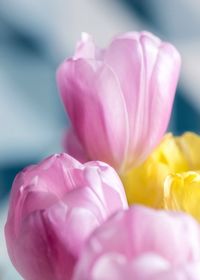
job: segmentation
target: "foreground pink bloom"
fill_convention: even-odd
[[[78,44],[73,57],[63,62],[58,70],[57,77],[58,85],[64,105],[72,124],[71,131],[66,135],[65,146],[69,153],[78,158],[95,159],[107,162],[121,173],[125,170],[142,162],[159,142],[166,130],[169,120],[180,69],[180,57],[178,52],[171,44],[163,42],[158,38],[147,32],[131,32],[114,38],[107,49],[100,49],[96,47],[90,35],[83,34],[82,39]]]
[[[101,226],[92,234],[80,259],[77,265],[75,274],[73,280],[108,280],[112,279],[119,280],[184,280],[200,280],[200,230],[199,226],[193,218],[184,214],[172,212],[158,211],[140,206],[135,206],[126,211],[120,211]]]
[[[127,207],[127,201],[120,181],[114,170],[106,164],[99,162],[90,162],[83,165],[66,154],[61,154],[49,157],[38,165],[30,166],[19,174],[14,181],[11,194],[9,213],[5,229],[6,238],[9,255],[14,265],[21,275],[27,280],[66,280],[71,279],[75,263],[89,234],[107,218],[107,217],[118,209]]]

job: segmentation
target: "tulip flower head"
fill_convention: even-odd
[[[138,167],[133,169],[128,173],[121,177],[125,188],[129,204],[135,203],[139,203],[156,208],[163,208],[167,207],[167,209],[187,211],[190,214],[194,213],[193,209],[192,212],[187,210],[198,207],[198,202],[197,195],[199,191],[197,180],[199,176],[197,172],[196,176],[191,176],[191,171],[194,172],[200,170],[200,159],[199,155],[200,145],[200,136],[194,133],[188,132],[176,138],[171,134],[166,134],[162,141],[145,161],[145,162]],[[177,206],[170,209],[169,205],[173,205],[169,201],[174,199],[173,195],[175,190],[175,188],[166,187],[173,182],[177,181],[176,185],[176,200]],[[183,200],[183,193],[188,197],[182,204],[182,206],[177,202]],[[168,180],[165,185],[165,181],[168,175],[172,175],[172,180]],[[196,188],[189,183],[196,181]],[[197,217],[197,208],[194,216]],[[189,172],[187,177],[185,173]],[[166,198],[168,201],[166,207]],[[186,188],[182,188],[184,184]],[[190,199],[193,197],[197,197],[194,199]],[[182,181],[180,177],[184,178]],[[180,174],[177,177],[176,174]],[[200,220],[200,214],[198,219]]]
[[[128,207],[123,187],[117,175],[113,169],[106,164],[99,162],[89,162],[83,165],[71,157],[66,154],[59,154],[50,157],[38,164],[27,168],[17,175],[12,187],[8,217],[5,229],[5,233],[9,255],[14,265],[21,275],[27,280],[71,280],[74,266],[86,240],[93,230],[101,224],[106,218],[117,210]]]
[[[147,32],[131,32],[115,37],[106,49],[99,49],[95,44],[91,36],[84,33],[81,40],[78,44],[74,56],[64,61],[59,68],[57,74],[57,81],[63,103],[70,119],[72,126],[65,139],[65,146],[68,152],[78,159],[96,159],[106,162],[112,166],[121,174],[143,162],[160,141],[166,130],[169,121],[180,69],[180,55],[171,44],[163,42],[155,36]]]
[[[119,280],[176,280],[186,279],[191,280],[200,280],[200,230],[199,226],[193,218],[182,213],[169,212],[150,209],[140,206],[135,206],[126,211],[121,211],[113,216],[92,234],[78,263],[74,275],[73,280],[108,280],[112,279]]]

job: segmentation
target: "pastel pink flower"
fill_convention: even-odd
[[[83,165],[68,155],[66,154],[57,154],[46,159],[37,165],[30,166],[17,175],[12,187],[8,217],[5,229],[5,234],[9,255],[14,265],[23,278],[27,280],[66,280],[71,279],[75,262],[76,262],[85,241],[93,230],[97,227],[111,214],[117,210],[128,207],[124,191],[118,176],[112,168],[101,162],[89,162]]]
[[[135,206],[126,211],[120,211],[98,228],[90,237],[76,267],[73,280],[109,280],[113,279],[118,280],[187,280],[200,280],[200,229],[198,224],[191,216],[181,213],[154,210],[140,206]]]
[[[147,32],[131,32],[115,37],[106,49],[99,49],[95,44],[91,36],[84,33],[81,40],[77,45],[74,56],[64,61],[59,68],[57,74],[57,81],[63,103],[70,119],[72,126],[65,140],[65,146],[68,152],[76,158],[101,160],[106,162],[121,172],[139,164],[144,160],[160,141],[166,130],[169,121],[180,69],[180,55],[171,44],[163,42],[155,36]]]

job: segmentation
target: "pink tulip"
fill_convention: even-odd
[[[180,68],[180,55],[171,44],[163,42],[158,38],[147,32],[131,32],[114,38],[108,48],[104,49],[97,48],[92,38],[87,34],[83,34],[82,39],[78,44],[74,56],[64,61],[58,69],[57,78],[58,85],[65,108],[71,121],[72,126],[65,141],[65,146],[68,152],[77,158],[86,159],[97,159],[107,162],[121,173],[130,168],[139,164],[144,160],[160,141],[167,128],[170,116]]]
[[[97,229],[91,236],[88,241],[76,267],[73,280],[134,280],[200,280],[200,228],[196,221],[191,217],[185,214],[154,210],[139,206],[135,206],[126,211],[121,211],[112,217]]]
[[[123,187],[117,175],[113,169],[106,164],[99,162],[89,162],[83,165],[66,154],[62,154],[49,157],[39,164],[29,167],[20,173],[16,178],[13,184],[11,195],[9,212],[5,230],[8,251],[11,259],[14,265],[21,275],[27,280],[70,280],[73,272],[74,265],[82,249],[84,242],[92,231],[104,221],[107,217],[118,209],[127,207],[127,203]]]

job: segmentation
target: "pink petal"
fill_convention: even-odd
[[[107,162],[112,166],[117,168],[121,167],[124,158],[126,154],[128,134],[127,125],[127,117],[125,105],[122,93],[115,75],[109,67],[98,61],[88,61],[79,59],[75,61],[69,60],[62,64],[58,71],[57,79],[63,101],[67,110],[77,136],[89,157]]]
[[[95,44],[93,40],[92,36],[84,32],[81,35],[81,39],[77,44],[75,54],[73,58],[76,59],[82,58],[87,59],[101,59],[103,55],[103,50],[99,49]]]
[[[63,140],[63,146],[65,151],[70,155],[75,158],[82,163],[87,162],[89,159],[84,150],[80,142],[75,134],[74,130],[71,128],[69,128],[66,133]]]
[[[180,213],[153,210],[140,206],[135,206],[125,211],[120,211],[109,219],[103,224],[91,235],[76,268],[73,280],[96,280],[113,278],[118,280],[126,279],[145,280],[168,279],[168,275],[173,276],[171,279],[178,280],[178,276],[182,274],[183,279],[190,279],[185,276],[193,275],[191,267],[195,268],[194,272],[199,270],[196,263],[200,264],[200,230],[199,226],[193,218],[184,214]]]
[[[51,280],[59,279],[62,280],[66,280],[71,279],[73,269],[75,262],[75,257],[73,257],[67,249],[63,247],[62,240],[59,239],[58,233],[55,229],[51,224],[45,211],[41,210],[35,212],[28,217],[24,222],[22,227],[14,249],[14,254],[15,266],[21,275],[27,280],[42,280],[46,279]]]
[[[124,95],[128,114],[130,135],[129,142],[129,147],[127,157],[127,165],[136,165],[142,162],[152,150],[158,144],[167,128],[173,101],[180,68],[180,57],[178,53],[172,45],[166,43],[162,43],[158,38],[147,32],[138,33],[134,32],[115,38],[105,53],[105,61],[113,70],[119,79],[121,88]]]

